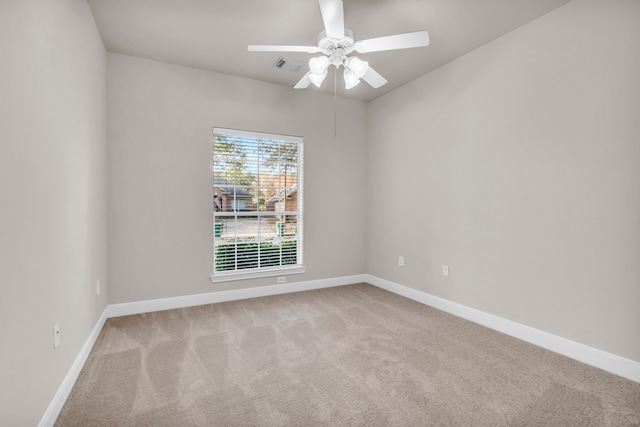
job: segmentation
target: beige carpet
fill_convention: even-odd
[[[109,319],[106,324],[59,417],[56,426],[403,426],[448,425],[483,426],[640,426],[640,385],[366,284],[355,285]]]

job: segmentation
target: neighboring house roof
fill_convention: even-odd
[[[285,196],[285,192],[287,197],[292,195],[293,194],[297,191],[297,184],[296,184],[276,194],[266,201],[266,203],[274,203],[284,198]]]
[[[253,195],[241,187],[235,186],[225,179],[221,177],[214,175],[214,179],[213,183],[214,187],[218,187],[226,194],[233,194],[235,190],[236,197],[253,197]]]

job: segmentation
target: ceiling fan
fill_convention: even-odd
[[[429,46],[429,36],[427,31],[421,31],[374,38],[356,41],[352,30],[344,28],[344,12],[342,0],[319,0],[320,7],[325,29],[318,35],[318,46],[280,45],[249,45],[248,50],[254,52],[291,52],[322,53],[323,56],[314,57],[309,60],[309,70],[305,75],[293,88],[300,89],[306,88],[312,83],[319,88],[327,73],[328,67],[332,65],[339,69],[340,65],[344,67],[343,75],[346,89],[354,88],[363,79],[374,88],[379,88],[388,81],[373,69],[368,63],[355,56],[347,56],[355,51],[362,54],[390,50]]]

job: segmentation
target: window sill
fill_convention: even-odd
[[[269,269],[253,270],[245,272],[241,271],[223,272],[214,273],[210,278],[212,283],[216,283],[239,280],[243,280],[286,275],[301,274],[306,271],[306,267],[303,265],[296,265],[289,267],[279,267],[275,269]]]

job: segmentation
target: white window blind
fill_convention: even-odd
[[[299,273],[303,273],[303,138],[228,129],[214,128],[213,139],[213,274],[211,278],[213,282]]]

